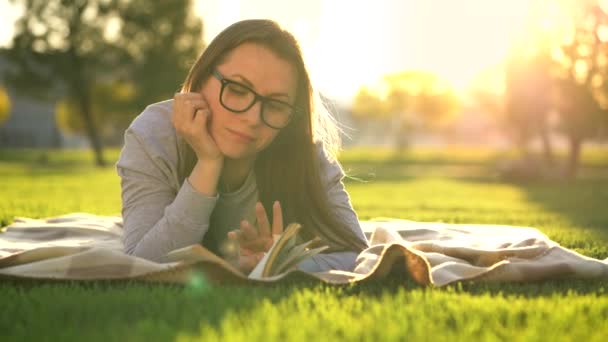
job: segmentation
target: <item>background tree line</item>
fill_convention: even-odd
[[[531,24],[528,30],[529,34],[535,36],[535,45],[526,47],[514,45],[506,64],[504,95],[500,97],[493,96],[486,92],[478,91],[478,100],[491,112],[498,114],[524,159],[530,159],[530,142],[538,138],[541,142],[544,167],[548,169],[556,169],[551,133],[556,131],[567,138],[569,147],[568,159],[562,174],[569,178],[575,177],[577,173],[582,145],[585,141],[608,138],[608,73],[608,9],[603,9],[598,1],[587,0],[577,2],[562,31],[555,33]],[[547,10],[539,6],[537,14]]]
[[[352,110],[354,116],[359,118],[376,117],[393,117],[398,132],[396,144],[399,149],[406,146],[408,142],[408,133],[419,129],[430,130],[440,127],[450,119],[460,109],[460,101],[450,84],[433,73],[422,71],[408,71],[404,72],[386,75],[381,81],[380,90],[375,92],[368,88],[363,87],[354,98]]]
[[[541,164],[534,163],[548,170],[555,170],[555,159],[551,137],[553,132],[559,132],[567,138],[569,143],[568,160],[562,172],[565,177],[576,177],[582,145],[585,141],[608,137],[608,49],[608,9],[600,7],[600,2],[593,0],[574,2],[570,0],[557,0],[577,10],[569,13],[568,22],[562,22],[563,30],[556,32],[547,32],[542,26],[543,19],[552,12],[546,9],[547,2],[537,1],[525,31],[526,36],[522,42],[514,41],[504,67],[499,90],[489,87],[488,76],[483,74],[471,90],[476,103],[487,113],[498,119],[502,127],[519,150],[524,161],[532,160],[530,144],[535,138],[541,141],[543,159]],[[429,130],[437,127],[460,110],[458,98],[440,78],[429,73],[412,71],[385,76],[379,90],[361,89],[355,98],[352,109],[355,116],[366,117],[399,116],[404,127],[400,132],[397,146],[403,146],[403,135],[407,135],[412,122],[423,122],[416,128]]]
[[[178,91],[191,63],[203,48],[201,20],[195,16],[190,0],[159,1],[131,0],[11,0],[24,6],[24,15],[17,21],[12,46],[7,52],[7,58],[11,66],[4,76],[5,81],[22,94],[57,103],[57,121],[61,129],[86,135],[94,151],[97,165],[104,165],[103,149],[104,141],[112,139],[112,135],[121,134],[134,117],[148,104],[170,98]]]

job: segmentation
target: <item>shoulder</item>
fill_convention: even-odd
[[[125,143],[129,138],[138,140],[147,153],[152,156],[161,156],[168,159],[176,161],[181,148],[182,140],[178,137],[172,122],[173,104],[173,100],[164,101],[152,104],[146,107],[144,111],[135,118],[125,133]]]
[[[166,135],[175,135],[175,130],[172,124],[171,119],[173,108],[173,99],[152,104],[146,107],[143,112],[136,117],[128,128],[128,130],[132,131],[138,135],[144,137],[158,137]]]
[[[339,181],[344,177],[344,173],[340,164],[331,154],[327,152],[322,142],[316,142],[315,146],[317,162],[319,166],[319,172],[321,180],[325,183]]]
[[[134,119],[124,134],[124,145],[118,163],[118,167],[135,169],[148,168],[153,164],[161,168],[170,170],[165,170],[167,174],[171,174],[176,173],[180,159],[181,141],[178,137],[171,121],[173,104],[172,99],[147,106],[144,111]]]

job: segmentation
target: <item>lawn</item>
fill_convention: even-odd
[[[213,340],[406,340],[568,340],[603,341],[608,334],[608,284],[600,281],[557,281],[523,284],[460,284],[439,289],[419,287],[404,275],[394,274],[383,280],[341,287],[312,284],[297,284],[268,287],[216,287],[197,282],[184,286],[143,284],[131,282],[58,283],[0,282],[0,340],[120,341]],[[561,244],[588,256],[603,259],[608,257],[608,151],[587,149],[583,155],[583,167],[579,179],[569,182],[510,183],[496,179],[493,166],[508,154],[484,149],[450,149],[445,150],[419,149],[399,154],[386,150],[360,150],[343,152],[341,159],[349,175],[346,184],[360,219],[384,216],[424,221],[507,224],[536,227]],[[90,153],[79,151],[28,151],[0,150],[0,224],[5,227],[16,216],[43,217],[79,211],[107,215],[120,214],[119,181],[112,166],[102,169],[93,168]],[[110,150],[105,157],[116,161],[118,150]]]

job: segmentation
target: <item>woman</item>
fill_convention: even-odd
[[[172,250],[199,242],[219,254],[227,241],[238,241],[240,248],[238,267],[245,272],[250,271],[272,244],[272,235],[282,233],[283,223],[297,222],[303,225],[301,232],[306,240],[317,236],[330,247],[327,254],[318,255],[298,265],[300,269],[311,272],[332,269],[353,270],[357,254],[368,246],[342,182],[343,172],[331,152],[332,131],[336,132],[333,122],[313,111],[311,86],[298,44],[292,35],[269,20],[246,20],[234,24],[223,31],[212,41],[190,70],[180,93],[171,100],[150,105],[133,122],[125,134],[125,143],[117,167],[122,189],[125,252],[154,261],[163,261],[166,254]],[[272,226],[267,217],[266,209],[272,208]]]

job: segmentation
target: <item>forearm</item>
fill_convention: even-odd
[[[200,193],[207,196],[215,196],[217,193],[217,187],[223,165],[223,159],[212,161],[203,161],[199,159],[188,178],[193,188]]]
[[[163,261],[164,256],[172,250],[201,242],[202,238],[208,232],[210,216],[215,206],[218,197],[203,196],[195,190],[186,180],[177,195],[170,204],[163,208],[152,202],[147,204],[144,202],[134,203],[123,208],[123,215],[125,228],[124,237],[124,244],[126,253],[150,260],[157,261]]]
[[[336,253],[319,254],[303,261],[296,267],[300,270],[307,272],[319,272],[331,270],[339,270],[352,272],[354,270],[358,253],[354,252],[334,252]]]

